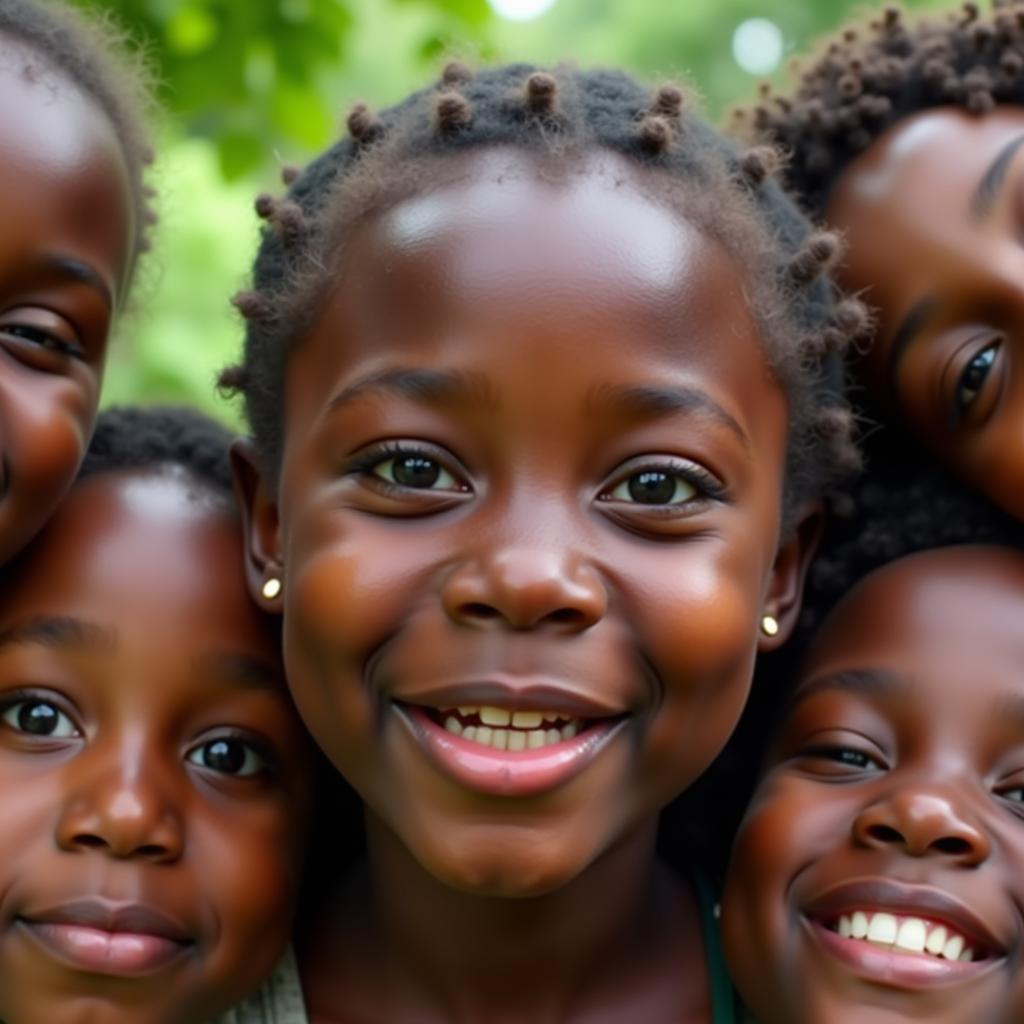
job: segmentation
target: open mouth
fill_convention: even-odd
[[[393,705],[430,760],[450,777],[473,790],[500,796],[527,796],[551,789],[568,781],[594,760],[630,717],[625,714],[588,717],[574,714],[567,708],[512,708],[489,704],[422,705],[397,702]]]
[[[968,963],[995,958],[997,951],[964,934],[951,924],[915,916],[865,909],[857,910],[818,920],[821,925],[842,939],[862,941],[885,950],[910,956],[933,958],[950,962]]]
[[[501,751],[520,751],[541,749],[575,738],[598,720],[567,716],[557,712],[534,710],[511,710],[493,706],[484,705],[441,709],[426,709],[427,714],[448,732],[466,741]]]

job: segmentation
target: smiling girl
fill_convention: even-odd
[[[812,216],[842,231],[849,247],[837,278],[878,310],[878,334],[855,364],[875,412],[899,428],[878,434],[876,449],[883,457],[904,426],[946,467],[1015,517],[1024,521],[1024,250],[1021,246],[1024,197],[1024,3],[995,1],[984,15],[973,1],[956,11],[908,21],[895,6],[840,28],[800,65],[798,81],[742,115],[744,126],[789,153],[785,180]]]
[[[723,901],[723,933],[735,981],[760,1024],[895,1024],[903,1022],[1014,1024],[1024,1018],[1024,933],[1020,909],[1024,901],[1024,648],[1020,626],[1024,608],[1024,530],[944,487],[927,484],[910,491],[876,490],[858,532],[823,555],[827,581],[811,601],[823,612],[842,593],[813,638],[736,842]]]
[[[73,10],[35,0],[0,0],[0,253],[0,565],[17,552],[45,522],[76,475],[93,429],[112,319],[124,306],[138,254],[145,246],[151,215],[142,177],[151,157],[140,117],[148,99],[141,69],[129,63],[120,41],[110,28],[87,25]]]
[[[282,614],[288,683],[316,740],[366,804],[367,863],[332,883],[297,948],[311,1021],[727,1021],[710,915],[698,905],[686,865],[671,871],[654,853],[659,813],[706,768],[731,732],[748,693],[755,654],[783,641],[796,614],[817,501],[835,472],[856,463],[834,358],[863,320],[857,304],[838,304],[819,274],[835,251],[831,238],[812,235],[766,176],[761,155],[738,155],[695,117],[671,85],[649,94],[623,74],[510,66],[477,74],[453,64],[439,83],[378,116],[358,106],[346,137],[299,175],[282,201],[260,196],[256,207],[268,220],[250,291],[236,300],[248,323],[244,362],[225,377],[243,392],[255,442],[236,451],[236,477],[247,508],[250,588],[264,607]]]

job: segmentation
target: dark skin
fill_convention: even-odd
[[[826,219],[845,233],[849,247],[840,276],[842,285],[859,292],[879,311],[878,334],[861,365],[865,380],[878,400],[908,425],[941,462],[1017,519],[1024,520],[1024,373],[1024,252],[1020,245],[1024,213],[1024,109],[1001,106],[980,118],[952,108],[927,111],[898,122],[842,173],[826,209]]]
[[[742,279],[721,247],[643,192],[629,164],[604,154],[560,182],[545,181],[525,156],[488,151],[449,168],[456,181],[368,218],[348,240],[347,258],[322,313],[288,364],[284,460],[276,486],[242,450],[235,466],[250,516],[250,567],[254,595],[268,574],[284,578],[282,597],[264,604],[283,610],[288,683],[320,746],[366,802],[369,873],[350,879],[299,946],[306,994],[314,1022],[707,1021],[708,994],[699,925],[690,888],[655,861],[657,813],[709,764],[732,730],[747,695],[755,652],[782,640],[796,610],[807,551],[798,535],[780,544],[780,506],[787,431],[787,401],[770,374],[742,294]],[[484,723],[484,708],[502,722],[518,711],[535,724],[550,716],[536,741]],[[452,736],[460,718],[487,726],[481,739]],[[781,620],[778,638],[758,637],[765,611]],[[560,720],[579,733],[565,742],[551,726]]]
[[[124,160],[112,125],[94,102],[20,46],[0,34],[0,292],[0,565],[18,551],[44,523],[76,475],[93,427],[112,317],[122,300],[130,272],[133,214]]]
[[[1024,553],[1007,548],[958,547],[934,550],[898,560],[866,577],[831,615],[812,645],[797,691],[736,842],[723,901],[723,931],[733,976],[757,1020],[765,1024],[894,1024],[901,1022],[1012,1024],[1024,1018],[1024,645],[1019,625],[1024,609]]]
[[[225,499],[208,495],[203,485],[170,474],[103,474],[77,484],[38,539],[6,570],[0,605],[0,952],[0,1019],[9,1024],[198,1024],[224,1012],[269,973],[286,944],[300,870],[309,790],[308,743],[283,684],[274,623],[251,604],[241,575],[239,523]]]

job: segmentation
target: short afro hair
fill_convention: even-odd
[[[909,21],[898,6],[889,5],[872,17],[843,27],[823,41],[815,54],[796,63],[797,81],[789,90],[774,91],[763,85],[761,103],[734,111],[734,128],[782,148],[788,157],[783,180],[813,215],[821,215],[837,180],[849,163],[891,126],[918,112],[937,107],[955,106],[980,116],[999,104],[1024,105],[1024,4],[1019,0],[993,0],[991,12],[983,15],[977,3],[969,2],[956,11]]]
[[[173,469],[183,472],[213,496],[230,501],[233,495],[228,453],[233,437],[231,432],[209,417],[190,407],[140,407],[126,406],[109,408],[100,413],[93,436],[78,477],[78,481],[107,473]]]

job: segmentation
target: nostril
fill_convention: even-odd
[[[931,846],[940,852],[952,855],[963,855],[969,853],[971,849],[971,845],[965,839],[958,837],[943,837],[933,842]]]
[[[877,824],[879,825],[873,825],[867,830],[870,837],[882,843],[899,843],[903,842],[903,837],[899,831],[889,826]]]
[[[549,621],[556,623],[577,626],[583,624],[585,616],[578,610],[570,608],[563,608],[551,612],[548,617]]]
[[[100,849],[106,846],[104,840],[97,836],[90,834],[81,834],[74,837],[74,842],[77,846],[89,849]]]
[[[463,604],[460,608],[460,614],[465,617],[480,620],[491,620],[499,617],[500,614],[497,609],[485,603],[479,602],[469,602]]]

